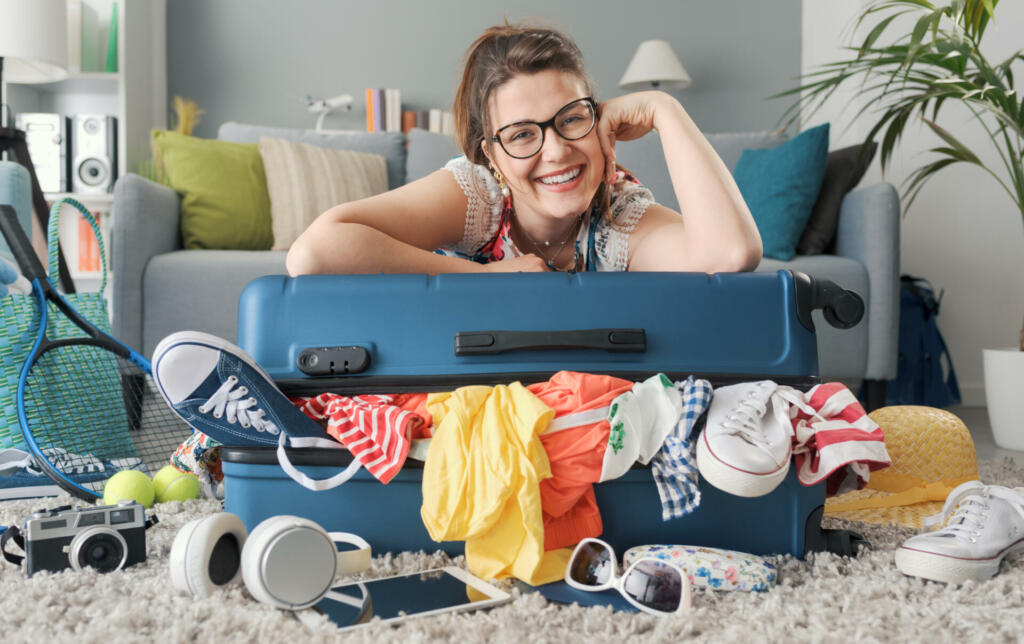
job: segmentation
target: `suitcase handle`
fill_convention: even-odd
[[[601,328],[595,329],[553,331],[517,331],[505,330],[483,331],[463,331],[455,333],[454,344],[455,356],[490,355],[511,351],[534,350],[553,350],[596,349],[617,353],[642,353],[646,351],[646,338],[644,329],[634,329]]]

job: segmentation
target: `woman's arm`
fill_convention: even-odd
[[[286,264],[289,275],[320,273],[438,273],[544,270],[542,260],[532,256],[484,265],[462,259],[434,254],[433,249],[454,244],[463,238],[467,207],[467,198],[449,170],[439,170],[419,180],[379,195],[333,207],[318,217],[294,242],[288,253]]]
[[[678,101],[663,91],[633,93],[603,103],[599,131],[602,144],[613,168],[615,141],[639,138],[654,128],[658,131],[682,217],[665,207],[656,205],[647,210],[631,236],[629,270],[701,271],[710,272],[753,270],[760,262],[762,254],[761,239],[749,210],[728,169]]]

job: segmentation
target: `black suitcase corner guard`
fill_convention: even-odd
[[[811,316],[813,310],[821,309],[824,317],[830,326],[840,329],[848,329],[858,324],[863,318],[865,311],[865,304],[860,295],[853,291],[845,289],[830,280],[815,278],[797,271],[792,271],[795,287],[797,317],[803,326],[813,332],[815,328]]]
[[[819,506],[809,515],[805,527],[805,537],[804,558],[810,552],[829,552],[842,556],[858,556],[862,549],[868,548],[870,544],[859,533],[849,530],[822,528],[821,523],[824,513],[824,506]]]

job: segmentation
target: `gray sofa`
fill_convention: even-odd
[[[113,282],[112,307],[114,333],[147,356],[165,335],[183,329],[202,330],[234,341],[237,329],[237,299],[244,286],[257,276],[286,273],[284,251],[182,250],[179,220],[180,198],[173,190],[130,173],[116,183],[112,240]],[[757,270],[770,271],[787,268],[830,280],[862,295],[867,307],[863,322],[850,330],[836,330],[823,321],[820,310],[814,313],[818,336],[820,372],[823,377],[854,383],[867,379],[872,408],[880,392],[884,401],[884,381],[895,377],[897,356],[899,248],[899,203],[895,188],[886,182],[851,191],[843,200],[834,255],[797,256],[790,262],[765,259]],[[407,139],[400,133],[356,133],[332,134],[225,123],[218,132],[219,139],[240,142],[257,142],[261,134],[332,147],[341,147],[384,154],[388,161],[389,183],[392,187],[422,177],[437,169],[458,152],[450,138],[413,129]],[[656,134],[617,146],[618,161],[632,170],[653,192],[658,201],[676,209],[677,205]],[[707,136],[730,169],[734,167],[743,149],[771,147],[784,140],[770,133],[726,133]]]

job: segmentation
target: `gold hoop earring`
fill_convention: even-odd
[[[493,165],[489,163],[489,167],[499,186],[499,190],[503,197],[507,199],[510,193],[510,190],[503,176]]]

